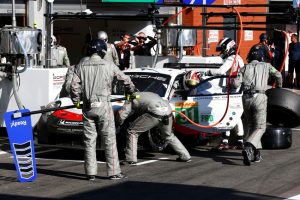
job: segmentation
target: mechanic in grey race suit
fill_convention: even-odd
[[[137,144],[139,135],[155,127],[159,128],[161,135],[166,141],[168,145],[170,145],[179,156],[176,161],[183,162],[191,162],[191,156],[187,150],[174,134],[172,130],[173,123],[173,119],[172,112],[169,102],[161,98],[158,94],[150,92],[138,92],[134,94],[139,97],[131,101],[127,101],[119,112],[119,119],[115,120],[122,125],[126,118],[132,115],[136,115],[137,116],[131,123],[127,130],[126,141],[126,149],[125,151],[126,161],[122,163],[128,162],[131,165],[135,165],[137,162]]]
[[[134,86],[129,77],[119,70],[119,69],[114,63],[106,61],[102,58],[105,56],[106,48],[106,43],[99,39],[97,39],[92,41],[89,48],[90,56],[83,58],[77,66],[72,80],[71,89],[71,97],[74,104],[79,105],[80,100],[84,101],[82,107],[83,115],[84,143],[85,151],[85,170],[88,180],[94,180],[97,173],[96,143],[97,139],[97,135],[99,135],[104,144],[107,170],[107,174],[111,180],[120,179],[126,177],[121,171],[119,161],[116,143],[116,134],[114,116],[110,100],[113,78],[115,77],[119,80],[123,80],[131,92],[134,90]]]
[[[61,46],[57,40],[57,39],[53,34],[51,37],[51,66],[70,66],[70,62],[67,51],[65,47]]]
[[[108,38],[107,33],[103,31],[99,31],[98,34],[98,39],[104,40],[106,42],[107,46],[107,51],[105,56],[104,57],[105,60],[114,62],[115,65],[119,66],[119,60],[118,55],[116,49],[114,45],[110,43],[108,43]]]
[[[235,41],[230,38],[224,38],[221,40],[217,46],[216,51],[220,52],[220,56],[223,60],[224,62],[220,68],[216,69],[212,69],[208,70],[207,75],[217,76],[224,75],[229,75],[230,71],[232,72],[231,75],[236,76],[241,67],[244,67],[244,63],[243,60],[240,55],[237,55],[235,63],[233,64],[235,58],[236,52],[236,45]],[[243,147],[243,143],[244,133],[243,124],[241,118],[240,118],[237,123],[233,130],[234,130],[237,135],[237,143],[236,148],[238,149],[242,149]],[[226,131],[221,142],[217,147],[218,150],[228,150],[229,146],[228,142],[230,137],[230,131]],[[231,68],[232,66],[232,70],[230,70]]]
[[[267,97],[265,92],[268,88],[267,84],[269,76],[274,76],[277,87],[282,87],[282,76],[280,72],[275,69],[272,65],[266,62],[268,59],[265,55],[263,49],[259,46],[255,46],[251,48],[247,59],[249,63],[245,67],[241,69],[237,76],[233,81],[233,86],[238,87],[243,83],[243,101],[245,121],[245,133],[249,132],[249,135],[246,139],[245,145],[242,151],[243,159],[243,163],[246,165],[251,165],[251,162],[260,162],[262,159],[261,154],[259,150],[261,147],[261,138],[264,133],[266,129]]]

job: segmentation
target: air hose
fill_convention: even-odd
[[[237,58],[240,47],[242,43],[243,31],[243,25],[241,16],[239,12],[236,8],[232,7],[232,8],[238,15],[240,23],[240,36],[237,50],[235,55],[234,60],[231,67],[227,84],[228,85],[227,94],[227,99],[226,108],[224,113],[220,120],[219,119],[216,123],[209,125],[202,125],[193,121],[187,116],[183,113],[179,111],[173,110],[171,111],[174,112],[175,112],[179,114],[192,124],[198,127],[203,128],[210,128],[214,127],[222,122],[222,121],[225,117],[228,111],[229,103],[230,90],[230,86],[231,80],[232,70]],[[163,23],[163,25],[167,24],[170,21],[188,8],[189,7],[182,9],[182,10],[171,17]]]

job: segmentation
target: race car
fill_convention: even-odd
[[[186,72],[193,69],[200,73],[205,71],[210,68],[217,68],[221,64],[202,64],[168,63],[162,68],[139,68],[127,70],[124,73],[129,76],[135,85],[138,91],[148,91],[156,93],[165,99],[169,100],[171,106],[174,112],[174,129],[177,135],[186,136],[197,136],[200,142],[206,134],[218,134],[227,130],[232,130],[243,113],[242,98],[242,93],[240,88],[234,89],[228,89],[227,84],[228,77],[224,76],[210,77],[202,76],[200,86],[189,90],[184,86],[183,79]],[[63,147],[75,147],[77,148],[82,146],[83,136],[82,126],[83,126],[81,110],[73,108],[74,109],[60,110],[43,114],[36,126],[36,136],[39,144]],[[158,130],[153,129],[146,136],[149,140],[151,147],[157,150],[162,150],[166,145],[164,141],[159,138]],[[118,81],[114,81],[111,99],[123,96],[124,92],[123,84]],[[48,104],[46,108],[72,105],[71,98],[62,98]],[[121,108],[123,102],[113,102],[113,109],[116,111]],[[101,141],[98,142],[97,148],[101,149]],[[196,123],[191,125],[188,119]],[[183,117],[182,113],[188,117]]]

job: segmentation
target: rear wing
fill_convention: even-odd
[[[197,70],[202,69],[206,70],[207,69],[214,69],[218,68],[223,64],[221,63],[164,63],[163,68],[167,68],[180,69],[195,69]]]

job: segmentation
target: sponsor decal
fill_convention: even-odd
[[[59,125],[70,126],[83,126],[83,122],[81,121],[71,121],[63,120],[59,120],[57,124]]]
[[[190,119],[195,122],[198,122],[199,118],[198,103],[199,102],[176,102],[175,105],[175,110],[181,112],[187,116]],[[190,122],[188,122],[186,118],[183,117],[178,113],[175,114],[175,119],[176,123],[181,124],[190,124]]]
[[[11,129],[13,127],[22,126],[26,126],[27,124],[28,123],[24,120],[22,121],[12,121],[10,124]]]
[[[210,114],[208,115],[201,115],[201,119],[200,117],[201,122],[213,122],[214,120],[214,116]]]

